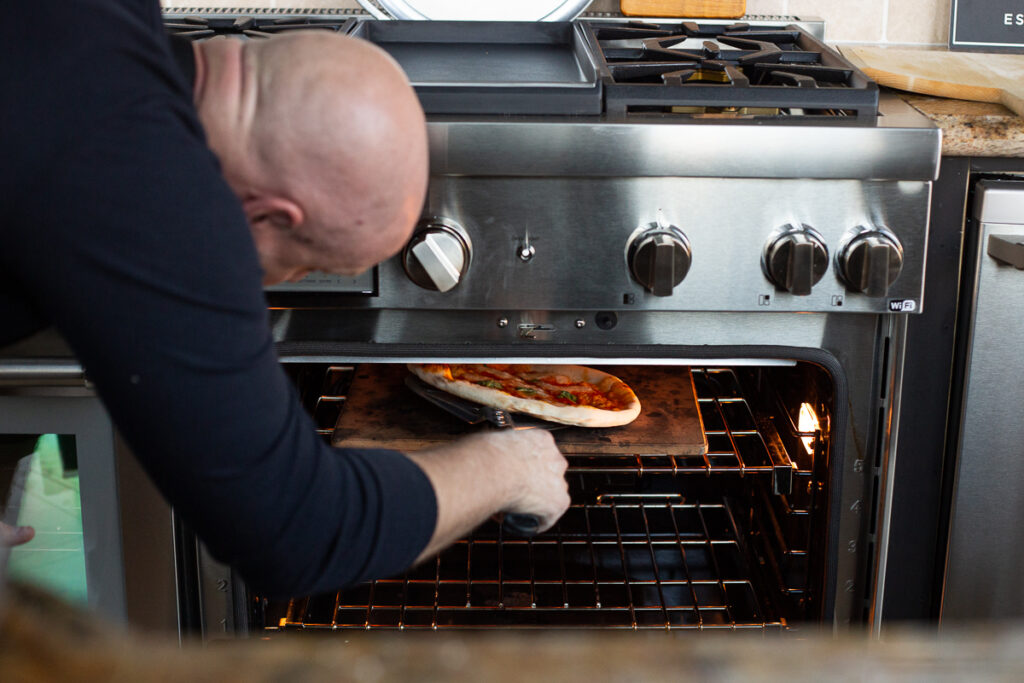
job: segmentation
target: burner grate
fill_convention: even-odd
[[[168,32],[183,38],[197,40],[226,35],[244,36],[251,38],[266,38],[279,33],[300,30],[327,30],[340,33],[347,33],[356,20],[352,18],[332,18],[320,16],[263,17],[255,16],[208,16],[189,15],[179,18],[165,20],[165,27]]]
[[[437,558],[396,578],[376,581],[334,594],[292,600],[277,614],[269,604],[264,615],[268,630],[303,629],[428,629],[501,627],[510,628],[560,627],[622,629],[782,629],[786,621],[768,615],[758,602],[730,507],[725,503],[687,503],[678,495],[605,495],[593,504],[574,504],[553,530],[533,539],[502,537],[502,528],[492,522],[440,554]]]
[[[630,23],[618,25],[588,24],[600,48],[609,77],[605,85],[606,112],[611,115],[646,114],[704,115],[735,112],[739,116],[779,117],[852,116],[862,121],[877,117],[878,86],[833,51],[794,25],[783,28],[753,26],[746,24],[702,24],[687,21],[671,24]]]

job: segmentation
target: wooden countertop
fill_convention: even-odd
[[[943,131],[942,156],[1007,157],[1024,157],[1024,119],[1000,104],[951,99],[900,92],[900,96],[912,106],[932,120]]]

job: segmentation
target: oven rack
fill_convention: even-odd
[[[799,467],[789,455],[772,421],[756,418],[741,389],[740,380],[732,368],[695,368],[691,369],[708,445],[708,452],[703,455],[686,456],[663,454],[611,455],[605,454],[567,455],[570,473],[595,473],[646,475],[751,475],[772,477],[773,489],[779,493],[788,493],[797,482],[809,480],[813,472]],[[289,364],[285,366],[299,390],[303,404],[316,422],[318,434],[329,443],[339,416],[345,405],[356,366],[343,364]],[[793,432],[792,436],[820,439],[820,432]],[[790,430],[796,429],[788,419],[782,423]]]
[[[324,630],[424,630],[506,628],[590,628],[632,630],[772,630],[786,628],[786,620],[767,613],[760,600],[728,500],[691,502],[673,495],[606,495],[591,503],[575,503],[552,530],[530,539],[507,536],[497,523],[488,523],[435,558],[397,577],[364,584],[336,593],[281,602],[257,601],[257,620],[269,632],[297,629]]]

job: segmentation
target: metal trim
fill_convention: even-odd
[[[903,384],[904,363],[906,354],[906,339],[907,319],[903,316],[890,316],[886,322],[885,338],[889,339],[889,368],[885,368],[887,375],[880,380],[886,384],[885,398],[880,402],[885,414],[885,423],[875,425],[875,431],[882,430],[887,436],[884,441],[885,452],[878,470],[881,483],[878,501],[872,501],[881,509],[875,541],[876,548],[873,587],[874,591],[870,613],[871,632],[874,637],[881,637],[886,577],[895,483],[895,475],[902,392],[898,390]]]
[[[84,372],[80,364],[76,361],[68,359],[29,359],[0,359],[0,384],[14,383],[23,386],[34,386],[40,382],[46,385],[58,384],[63,385],[80,386],[85,384]]]
[[[428,119],[431,174],[454,175],[536,177],[679,177],[794,178],[933,181],[938,175],[942,131],[889,92],[880,97],[878,125],[846,125],[842,118],[791,124],[787,122],[750,125],[742,120],[731,123],[686,122],[654,120],[641,123],[620,123],[597,118],[553,119],[549,117],[477,117],[465,121],[437,115]],[[830,155],[822,156],[821,149],[831,149]],[[768,125],[774,134],[765,134]]]
[[[356,0],[369,14],[380,20],[396,19],[403,20],[432,20],[422,10],[417,8],[417,0]],[[540,21],[561,21],[570,20],[578,16],[592,0],[562,0],[556,4],[550,2],[551,8],[546,14],[534,19]],[[515,20],[532,20],[516,18]],[[496,18],[488,20],[502,20]]]

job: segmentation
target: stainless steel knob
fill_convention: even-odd
[[[850,289],[874,297],[883,297],[901,273],[903,262],[903,249],[895,235],[883,228],[868,229],[862,227],[841,249],[837,256],[837,261],[840,275]]]
[[[469,268],[471,256],[471,246],[468,236],[462,228],[454,222],[444,219],[432,219],[422,223],[416,230],[403,252],[403,264],[407,274],[414,283],[423,288],[445,292],[449,291],[458,285]]]
[[[767,243],[764,251],[762,265],[767,276],[779,289],[801,296],[809,295],[813,286],[821,280],[828,267],[828,251],[823,239],[816,231],[804,224],[799,227],[787,225]]]
[[[692,263],[692,255],[689,243],[685,235],[677,227],[654,224],[642,230],[630,240],[627,249],[627,261],[634,279],[657,296],[670,296],[673,290],[685,277]]]

